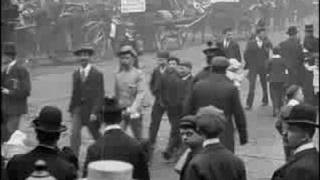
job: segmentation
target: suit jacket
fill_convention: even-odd
[[[246,180],[246,172],[244,164],[241,159],[237,157],[231,152],[224,147],[224,146],[220,144],[212,144],[205,147],[203,151],[194,157],[189,164],[186,171],[186,176],[185,180],[242,180]]]
[[[274,57],[270,59],[267,64],[267,72],[269,75],[269,82],[286,82],[287,80],[287,75],[286,73],[287,67],[283,58],[279,57],[274,58]]]
[[[234,86],[233,82],[229,79],[224,74],[220,74],[212,73],[208,78],[200,81],[195,84],[192,90],[191,95],[188,100],[188,101],[184,107],[184,114],[196,114],[196,113],[200,107],[204,107],[209,105],[213,105],[220,109],[224,110],[225,115],[227,120],[226,128],[224,132],[220,135],[220,139],[223,145],[227,147],[230,151],[234,152],[234,122],[238,130],[240,138],[240,142],[245,142],[247,139],[246,118],[240,100],[239,96],[239,92],[236,86]]]
[[[204,67],[199,73],[197,73],[193,79],[193,82],[194,84],[199,81],[206,78],[211,74],[211,70],[210,66],[208,66]]]
[[[150,90],[153,96],[157,99],[159,99],[160,93],[160,86],[159,88],[161,78],[164,74],[160,72],[160,67],[156,67],[153,71],[151,75],[151,78],[149,84]],[[166,70],[164,71],[167,71],[167,67]]]
[[[264,68],[267,60],[269,59],[269,51],[272,47],[272,45],[270,41],[268,39],[264,40],[261,48],[259,47],[255,38],[254,38],[250,40],[249,40],[247,44],[246,48],[244,52],[244,59],[246,63],[245,65],[245,69],[253,70],[255,69]]]
[[[232,40],[228,43],[230,44],[226,47],[223,46],[223,41],[222,44],[222,49],[225,53],[227,58],[232,58],[237,59],[240,63],[241,61],[241,56],[240,49],[238,43],[233,40]]]
[[[2,112],[6,114],[13,115],[19,115],[27,113],[28,108],[27,107],[27,97],[30,96],[31,86],[30,78],[29,73],[26,68],[16,62],[11,68],[8,74],[6,73],[7,69],[7,68],[2,72],[1,83],[1,87],[9,89],[10,93],[11,94],[5,95],[7,94],[2,94]]]
[[[299,152],[292,157],[287,163],[275,171],[272,177],[272,180],[318,180],[319,178],[319,152],[315,149],[317,148],[311,148],[313,149],[309,149]]]
[[[81,106],[85,106],[84,111],[87,111],[85,112],[81,112],[87,115],[93,114],[97,114],[101,109],[104,96],[104,87],[103,74],[97,70],[97,69],[92,66],[84,82],[81,79],[80,71],[79,69],[74,72],[72,77],[73,79],[72,91],[71,100],[69,107],[69,112],[73,112],[73,110],[77,107]],[[82,119],[85,124],[86,120],[87,119]]]
[[[305,37],[303,44],[303,47],[307,49],[310,52],[319,52],[319,39],[313,36],[311,37]]]
[[[87,174],[87,168],[89,163],[93,161],[102,160],[118,160],[130,163],[134,166],[133,174],[133,178],[141,180],[150,180],[149,173],[146,157],[146,154],[141,145],[138,141],[132,138],[119,129],[113,129],[106,132],[103,137],[99,139],[92,145],[88,148],[84,168],[84,176],[88,175]]]
[[[58,180],[74,180],[77,178],[77,174],[76,169],[73,164],[69,163],[65,158],[61,156],[59,149],[53,149],[41,146],[35,147],[35,149],[28,153],[23,155],[16,155],[8,162],[7,169],[8,180],[24,180],[31,175],[34,170],[34,163],[40,159],[44,160],[47,164],[49,173],[53,176]]]

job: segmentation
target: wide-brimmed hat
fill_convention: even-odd
[[[308,125],[319,128],[319,124],[316,121],[317,117],[317,113],[315,108],[313,106],[305,104],[298,104],[300,105],[293,106],[288,116],[284,118],[285,122],[289,124],[293,124],[298,126],[301,125]]]
[[[224,113],[224,111],[214,106],[210,105],[210,106],[203,107],[199,109],[196,115],[196,124],[199,129],[201,132],[207,134],[205,135],[214,134],[219,135],[225,128],[226,121]]]
[[[67,130],[67,127],[61,124],[62,122],[62,113],[57,107],[51,106],[46,106],[42,108],[39,115],[36,119],[33,120],[33,125],[35,129],[40,130],[46,132],[62,132]]]
[[[208,48],[204,49],[203,52],[206,56],[212,57],[217,56],[225,56],[225,54],[223,50],[219,48],[216,44],[214,44],[210,41],[208,41],[207,44]]]
[[[3,54],[8,55],[16,55],[17,51],[16,52],[16,47],[14,42],[6,42],[8,43],[4,43],[3,50]]]
[[[298,30],[296,26],[290,26],[287,31],[286,33],[289,35],[294,35],[298,33]]]
[[[130,54],[134,57],[137,57],[138,55],[138,54],[134,48],[130,45],[123,45],[120,49],[118,53],[116,54],[119,56],[126,54]]]
[[[83,44],[77,49],[73,52],[74,55],[79,56],[81,53],[86,52],[91,56],[94,54],[94,48],[88,43],[84,43],[86,44]]]
[[[313,24],[307,24],[309,25],[305,25],[305,32],[313,32],[314,31]]]

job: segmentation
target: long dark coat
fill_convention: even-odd
[[[88,175],[87,174],[87,168],[89,163],[93,161],[102,160],[118,160],[130,163],[134,166],[133,174],[133,178],[144,180],[150,180],[149,173],[146,157],[146,154],[142,147],[140,143],[126,134],[121,130],[117,129],[113,129],[106,132],[103,137],[102,137],[93,144],[88,149],[84,167],[84,176]]]
[[[319,152],[317,152],[316,148],[311,148],[313,149],[309,149],[299,152],[292,157],[287,163],[275,171],[272,177],[272,180],[319,180]]]
[[[8,89],[12,92],[8,95],[6,95],[2,94],[2,113],[10,115],[19,115],[27,113],[28,108],[27,107],[27,97],[30,96],[31,87],[30,76],[29,78],[29,73],[26,68],[21,65],[17,63],[11,67],[11,69],[8,74],[6,73],[7,69],[7,68],[2,72],[1,83],[1,87],[3,87]]]
[[[240,101],[239,94],[237,87],[232,84],[234,83],[223,74],[218,74],[212,73],[208,78],[200,81],[195,84],[192,90],[191,95],[189,99],[184,108],[184,114],[196,114],[199,108],[204,107],[209,105],[213,105],[223,110],[227,119],[226,130],[221,134],[220,138],[223,145],[227,147],[230,151],[234,152],[234,121],[239,132],[240,137],[240,141],[243,142],[247,140],[246,118]]]
[[[188,166],[186,170],[186,176],[185,180],[242,180],[246,180],[246,172],[244,164],[242,160],[234,155],[233,153],[226,149],[223,145],[219,143],[220,144],[212,144],[205,147],[203,151],[196,155],[191,161]]]
[[[85,106],[85,108],[82,108],[82,117],[89,117],[90,114],[96,114],[101,110],[103,98],[104,96],[104,87],[103,74],[93,67],[91,67],[91,69],[88,74],[86,80],[82,83],[80,72],[80,70],[76,70],[73,74],[73,82],[71,100],[69,107],[69,112],[73,112],[74,108],[81,106]],[[85,125],[88,119],[87,118],[83,118],[82,121]]]
[[[232,39],[229,43],[228,47],[223,47],[222,45],[222,49],[226,55],[227,58],[232,58],[237,59],[240,63],[242,59],[241,56],[240,49],[238,43],[233,40]],[[223,46],[223,41],[222,44]]]
[[[23,155],[17,155],[12,158],[8,163],[7,168],[7,173],[9,180],[24,180],[31,175],[34,169],[34,164],[38,159],[44,160],[47,164],[49,173],[53,176],[58,180],[74,180],[77,178],[77,174],[76,169],[73,164],[69,162],[63,157],[61,156],[61,152],[57,149],[53,149],[42,146],[35,147],[35,149],[28,153]]]
[[[303,69],[303,55],[302,46],[300,43],[298,39],[294,39],[290,38],[279,44],[281,50],[281,54],[282,58],[284,58],[289,71],[289,77],[288,81],[289,85],[293,84],[302,85]]]

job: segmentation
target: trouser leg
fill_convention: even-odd
[[[87,123],[87,127],[88,127],[90,133],[94,139],[95,140],[96,140],[101,137],[101,135],[99,131],[100,127],[100,123],[97,119],[96,121],[90,122]]]
[[[170,135],[168,144],[166,150],[167,153],[171,154],[177,149],[181,146],[181,139],[179,129],[179,125],[181,112],[181,108],[180,106],[178,107],[169,107],[168,110],[168,116],[171,127],[170,131]]]
[[[19,127],[20,119],[21,115],[9,115],[8,114],[6,123],[7,133],[7,137],[10,138],[10,137]]]
[[[142,119],[143,119],[141,115],[140,117],[136,118],[130,118],[130,123],[131,129],[135,138],[140,141],[142,140]]]
[[[154,145],[155,144],[158,132],[162,118],[163,115],[165,111],[165,108],[160,105],[157,101],[155,101],[152,108],[151,117],[151,122],[149,128],[149,141],[150,145]]]
[[[273,113],[275,113],[276,105],[276,92],[277,94],[276,89],[276,83],[272,82],[269,83],[270,94],[271,102],[272,100]]]
[[[268,92],[267,87],[266,74],[264,68],[260,68],[262,69],[259,72],[259,77],[260,81],[263,94],[262,103],[268,104]]]
[[[73,112],[72,113],[72,126],[71,131],[70,144],[71,148],[77,157],[78,157],[79,153],[79,149],[81,144],[81,133],[82,125],[80,108],[75,108]]]
[[[249,92],[247,97],[247,101],[246,102],[248,107],[252,107],[255,93],[256,75],[257,76],[256,70],[251,70],[250,69],[248,78],[249,80]]]

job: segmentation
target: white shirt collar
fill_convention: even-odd
[[[272,55],[272,58],[281,58],[281,56],[276,54]]]
[[[295,99],[291,99],[291,101],[290,99],[287,105],[290,106],[295,106],[301,103]]]
[[[81,65],[80,70],[80,72],[84,71],[86,77],[87,77],[92,66],[90,65],[92,64],[88,64],[84,69]]]
[[[10,63],[9,64],[8,66],[11,67],[16,64],[16,60],[14,60]]]
[[[191,78],[191,74],[189,74],[187,75],[183,77],[182,76],[182,80],[187,80],[190,76]]]
[[[120,125],[116,124],[112,124],[114,125],[110,125],[106,126],[105,130],[104,128],[104,133],[111,130],[116,129],[121,129]]]
[[[210,139],[206,139],[203,143],[203,147],[205,147],[209,145],[214,144],[220,143],[220,142],[219,138],[214,138]]]
[[[165,71],[167,67],[165,66],[162,67],[161,65],[159,68],[159,70],[162,75]]]
[[[314,148],[315,147],[313,143],[311,142],[304,144],[298,147],[294,152],[294,154],[296,154],[302,151]]]

